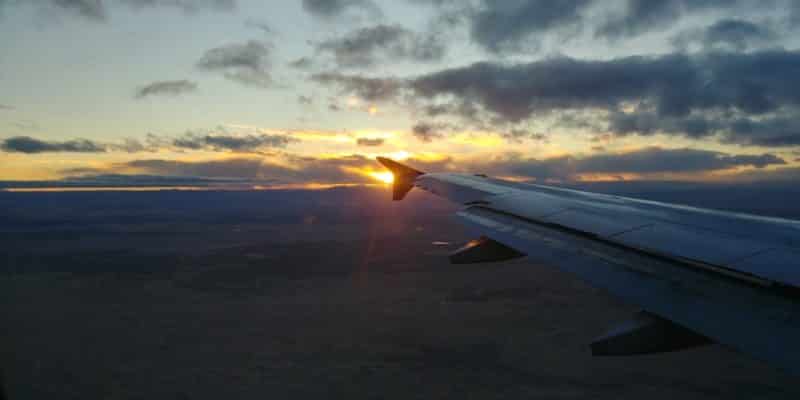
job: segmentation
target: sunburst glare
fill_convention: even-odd
[[[383,172],[373,172],[369,173],[370,176],[384,183],[389,184],[393,183],[394,179],[393,173],[386,171]]]

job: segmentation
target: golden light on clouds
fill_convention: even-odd
[[[383,172],[370,172],[369,175],[377,180],[384,183],[389,184],[393,183],[394,179],[394,177],[392,173],[387,171]]]
[[[393,159],[397,161],[401,161],[409,159],[412,155],[409,151],[402,150],[398,151],[381,154],[382,156]]]
[[[506,141],[500,137],[493,135],[465,134],[459,134],[452,137],[449,141],[453,143],[463,144],[478,147],[499,147],[505,145]]]

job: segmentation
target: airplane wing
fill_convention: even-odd
[[[591,348],[594,355],[620,355],[647,354],[678,350],[714,342],[728,346],[796,374],[800,372],[800,222],[796,221],[703,209],[539,185],[524,185],[479,175],[444,173],[425,173],[380,156],[377,160],[393,172],[394,177],[393,200],[401,200],[414,186],[465,206],[455,215],[478,237],[449,256],[452,263],[497,261],[526,256],[531,260],[564,269],[626,301],[641,307],[643,311],[593,342]]]

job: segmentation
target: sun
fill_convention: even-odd
[[[369,175],[374,178],[384,183],[389,184],[393,183],[394,179],[393,173],[386,171],[383,172],[370,172]]]

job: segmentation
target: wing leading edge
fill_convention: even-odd
[[[724,212],[584,192],[540,185],[522,185],[477,175],[442,173],[423,173],[388,159],[379,159],[395,176],[395,185],[402,185],[402,196],[394,189],[394,200],[399,200],[414,186],[464,205],[457,218],[489,244],[482,255],[475,246],[464,246],[471,252],[468,259],[489,261],[496,254],[512,254],[505,250],[498,252],[498,245],[527,256],[532,260],[553,265],[574,273],[586,281],[646,310],[654,322],[645,324],[638,317],[617,330],[619,337],[605,335],[592,346],[599,348],[613,342],[616,355],[647,353],[641,349],[680,349],[683,342],[700,344],[716,341],[796,373],[800,372],[800,302],[800,222]],[[687,338],[686,332],[698,334],[693,338]],[[663,342],[658,346],[653,344],[654,339]],[[606,350],[596,354],[612,354]]]

